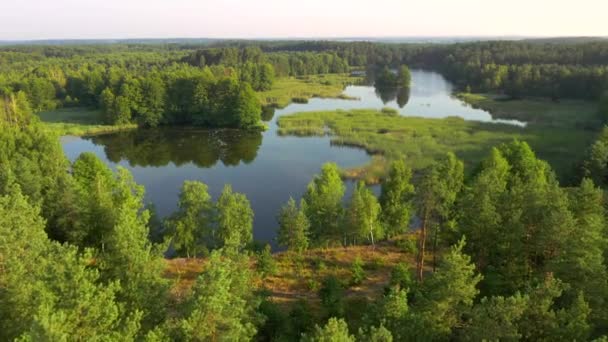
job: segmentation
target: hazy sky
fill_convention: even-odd
[[[425,36],[481,36],[510,35],[547,36],[608,35],[608,0],[398,0],[155,0],[0,0],[0,39],[101,38],[206,37],[231,38],[282,37]]]

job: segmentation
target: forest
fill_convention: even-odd
[[[608,127],[600,128],[608,119],[608,43],[486,42],[452,44],[397,44],[315,41],[230,41],[205,44],[132,44],[0,47],[0,340],[39,341],[459,341],[604,341],[608,339],[608,223],[606,195],[608,184]],[[286,79],[366,70],[377,75],[377,86],[409,89],[413,67],[438,71],[465,93],[494,93],[511,102],[523,98],[546,98],[557,105],[572,99],[590,101],[597,110],[592,120],[574,112],[592,143],[570,161],[575,171],[565,183],[523,138],[495,143],[477,162],[463,161],[454,151],[437,151],[422,164],[397,153],[386,153],[386,171],[378,176],[379,197],[360,179],[348,193],[344,172],[334,163],[326,163],[310,181],[301,198],[290,198],[276,213],[278,251],[253,239],[254,212],[248,197],[226,184],[220,195],[213,198],[206,183],[188,179],[181,186],[175,212],[163,218],[144,199],[146,190],[125,167],[111,168],[92,152],[82,153],[71,163],[60,146],[58,132],[49,129],[36,113],[61,108],[87,108],[101,112],[105,124],[140,126],[119,136],[127,152],[108,151],[108,160],[121,161],[125,152],[134,166],[176,164],[212,165],[221,160],[226,166],[252,161],[261,143],[263,105],[258,95]],[[344,138],[364,130],[355,124],[360,119],[386,120],[405,132],[407,122],[386,110],[296,114],[278,122],[281,130],[333,128]],[[139,132],[160,126],[232,128],[220,134],[231,145],[217,145],[207,154],[171,141],[179,132],[155,131],[144,139]],[[467,138],[476,127],[454,119],[435,124]],[[210,134],[182,138],[202,147],[213,144]],[[137,149],[140,141],[161,146],[162,153]],[[434,123],[425,129],[435,135],[439,132]],[[380,139],[380,147],[397,149]],[[103,145],[103,134],[91,139]],[[364,148],[377,148],[369,138]],[[568,131],[571,121],[559,121]],[[413,136],[426,133],[419,126]]]

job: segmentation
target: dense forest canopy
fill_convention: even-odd
[[[573,98],[598,99],[608,86],[608,42],[596,42],[563,44],[507,41],[449,44],[394,44],[363,42],[258,42],[236,41],[199,46],[186,44],[131,44],[64,46],[9,46],[0,48],[0,88],[6,93],[25,91],[34,111],[48,110],[61,106],[81,105],[102,108],[108,113],[107,120],[112,123],[137,122],[144,126],[155,126],[159,124],[184,124],[245,127],[255,125],[259,119],[258,105],[249,88],[257,91],[270,89],[275,77],[348,72],[351,67],[365,68],[372,66],[396,68],[405,65],[437,70],[460,87],[480,92],[486,91],[501,92],[513,96],[543,96],[555,98]],[[237,101],[242,104],[229,107]]]
[[[124,167],[112,170],[92,153],[84,153],[71,163],[65,158],[56,135],[43,127],[34,112],[73,105],[101,108],[110,123],[137,123],[143,126],[176,125],[251,128],[259,124],[261,108],[255,92],[268,88],[276,77],[347,71],[352,67],[400,68],[386,77],[404,87],[409,81],[407,65],[437,69],[462,87],[518,95],[598,99],[601,111],[606,109],[608,43],[593,42],[574,45],[521,42],[496,42],[444,45],[311,42],[228,42],[225,46],[133,45],[4,47],[0,51],[0,339],[30,341],[106,340],[115,341],[480,341],[484,340],[567,341],[605,340],[608,333],[608,233],[605,190],[608,185],[608,127],[587,150],[576,187],[562,187],[548,163],[539,159],[525,141],[498,144],[479,165],[466,165],[450,152],[415,174],[404,159],[392,161],[378,197],[361,182],[348,194],[338,166],[328,162],[308,185],[300,202],[293,199],[277,210],[278,243],[287,250],[278,257],[252,239],[253,210],[247,197],[226,185],[219,198],[212,198],[203,182],[187,181],[181,187],[176,211],[163,221],[143,201],[145,190]],[[311,266],[320,272],[328,267],[322,253],[333,248],[349,251],[361,246],[374,257],[385,248],[399,249],[400,257],[385,282],[378,282],[365,297],[353,298],[351,293],[381,266],[379,260],[355,258],[352,263],[331,266],[348,272],[349,277],[328,276],[307,286],[316,293],[281,305],[271,298],[270,279],[282,271],[295,280]],[[253,159],[261,140],[257,131],[225,136],[243,145],[237,152],[218,146],[202,157],[194,151],[181,151],[175,163],[214,164],[219,158],[229,164]],[[163,154],[147,155],[136,150],[137,130],[121,136],[137,165],[163,165],[171,160]],[[203,260],[199,273],[186,269],[175,279],[167,276],[170,255],[180,262]],[[195,272],[197,279],[180,291],[180,275]],[[178,145],[164,144],[163,149],[180,151]],[[161,143],[169,132],[154,136]]]

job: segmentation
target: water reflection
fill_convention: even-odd
[[[237,166],[242,162],[246,164],[252,162],[256,157],[262,141],[262,133],[254,131],[191,129],[152,129],[150,130],[137,130],[108,135],[89,137],[94,144],[103,146],[107,159],[115,164],[126,159],[130,166],[152,166],[156,167],[165,166],[172,163],[178,166],[191,163],[199,167],[210,168],[220,161],[226,166]]]
[[[409,101],[410,97],[410,87],[390,87],[374,86],[376,96],[381,99],[382,103],[385,105],[395,100],[400,109],[405,107]]]
[[[410,87],[403,87],[398,90],[396,99],[397,103],[400,108],[404,108],[407,104],[409,102],[410,96]]]
[[[267,132],[247,132],[232,130],[213,130],[181,128],[131,131],[87,138],[62,137],[62,145],[69,160],[74,160],[81,152],[92,151],[112,167],[125,166],[133,173],[136,181],[146,187],[146,201],[155,204],[161,217],[168,215],[176,208],[179,190],[184,180],[199,180],[208,184],[210,193],[216,200],[225,184],[232,184],[235,191],[247,194],[255,213],[254,224],[254,237],[262,241],[273,242],[277,226],[276,212],[290,197],[299,198],[305,190],[308,183],[324,162],[332,161],[344,168],[359,166],[369,161],[369,157],[363,150],[331,145],[329,137],[314,137],[302,138],[278,135],[276,121],[278,117],[302,111],[344,110],[367,108],[379,109],[389,107],[396,109],[401,115],[434,118],[457,116],[470,120],[497,122],[488,112],[470,107],[452,96],[451,86],[440,74],[412,69],[412,89],[377,90],[372,86],[348,86],[344,93],[360,100],[330,99],[313,98],[306,103],[293,103],[281,109],[268,108],[263,115],[269,122]]]

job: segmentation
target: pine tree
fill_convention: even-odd
[[[330,318],[326,325],[323,327],[316,326],[314,331],[309,335],[304,335],[302,339],[303,342],[355,342],[355,337],[349,333],[348,326],[346,322],[342,319]]]
[[[247,259],[238,255],[226,256],[217,251],[213,251],[205,269],[196,281],[191,299],[186,303],[185,316],[179,321],[179,330],[180,340],[213,341],[249,341],[256,335],[256,325],[261,322],[261,317],[256,311],[261,301],[255,295],[251,286],[252,276],[250,272]]]
[[[310,224],[303,210],[302,205],[298,208],[293,198],[290,197],[288,201],[281,209],[277,218],[279,225],[279,230],[277,234],[277,239],[280,245],[299,254],[308,249],[309,243],[309,230]]]
[[[464,238],[453,246],[441,262],[436,272],[424,282],[421,290],[423,294],[421,301],[416,310],[416,315],[420,315],[429,333],[435,336],[449,336],[454,328],[462,324],[463,320],[462,315],[472,307],[475,298],[479,292],[476,286],[483,277],[475,272],[475,267],[471,262],[470,257],[463,253],[465,242]]]

